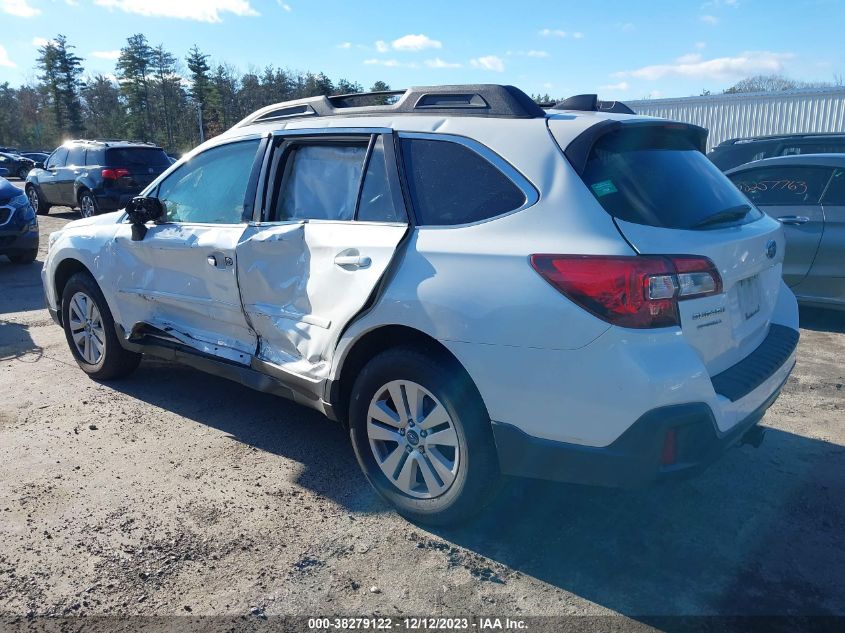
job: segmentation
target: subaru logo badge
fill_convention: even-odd
[[[766,246],[766,254],[769,259],[774,259],[777,253],[777,244],[775,240],[770,240]]]

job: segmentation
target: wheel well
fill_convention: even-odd
[[[71,258],[67,258],[60,263],[57,268],[54,277],[54,284],[59,312],[61,316],[61,304],[63,291],[69,279],[76,273],[81,272],[90,273],[86,266],[77,260]]]
[[[329,398],[337,418],[347,427],[348,409],[353,385],[360,372],[369,360],[378,354],[392,348],[404,345],[415,345],[436,356],[455,370],[463,373],[478,394],[477,388],[466,370],[460,362],[444,345],[434,338],[416,329],[400,325],[389,325],[378,328],[367,333],[354,343],[344,359],[337,378],[333,381]]]
[[[88,187],[83,185],[77,189],[76,196],[77,202],[81,204],[81,195],[86,192],[90,191]]]

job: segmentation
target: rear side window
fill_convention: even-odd
[[[86,165],[91,166],[98,166],[103,164],[104,149],[91,149],[89,148],[86,155]]]
[[[274,220],[281,221],[299,219],[353,220],[368,145],[336,145],[316,144],[295,146],[288,151],[285,161],[281,190],[276,207]]]
[[[368,161],[361,192],[358,210],[356,219],[363,221],[398,222],[405,222],[404,212],[397,210],[388,172],[383,140],[380,135],[374,145]]]
[[[520,208],[526,201],[525,193],[501,171],[481,155],[459,143],[443,140],[403,138],[401,144],[404,166],[409,192],[420,225],[454,225],[474,222],[491,218]]]
[[[69,166],[85,166],[85,157],[86,149],[82,146],[72,146],[69,150],[66,163]]]
[[[121,167],[129,169],[131,172],[135,168],[144,168],[153,167],[163,169],[170,166],[170,162],[167,157],[166,153],[160,148],[130,148],[111,148],[106,150],[106,160],[105,164],[111,167]]]
[[[841,206],[845,206],[845,170],[839,168],[834,174],[823,196],[822,201],[822,205]]]
[[[694,146],[684,130],[673,130],[656,126],[614,131],[600,138],[592,149],[582,177],[589,190],[610,215],[624,221],[650,226],[673,229],[714,228],[714,221],[723,214],[733,224],[749,222],[762,217],[712,162]],[[735,215],[746,206],[748,213]]]
[[[822,141],[818,142],[810,142],[788,146],[781,151],[781,155],[793,155],[823,153],[838,153],[845,152],[845,141],[831,141],[827,142]]]
[[[832,169],[789,165],[782,166],[770,166],[751,169],[730,175],[729,177],[739,190],[758,206],[785,205],[817,205],[821,195],[831,176]]]

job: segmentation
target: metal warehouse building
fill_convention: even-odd
[[[807,89],[775,92],[726,94],[678,98],[626,101],[627,105],[640,114],[667,118],[692,123],[706,128],[710,131],[707,150],[730,138],[792,133],[823,132],[845,132],[845,86],[821,89]]]

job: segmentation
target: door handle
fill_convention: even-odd
[[[803,216],[782,216],[776,219],[781,223],[787,225],[800,225],[809,222],[809,217]]]
[[[370,257],[358,255],[349,255],[337,254],[334,259],[335,264],[343,268],[350,268],[355,269],[366,268],[370,266],[372,262]]]
[[[233,266],[234,262],[233,258],[229,256],[221,256],[217,254],[209,254],[207,257],[207,263],[211,266],[217,268],[222,268],[229,267]]]

